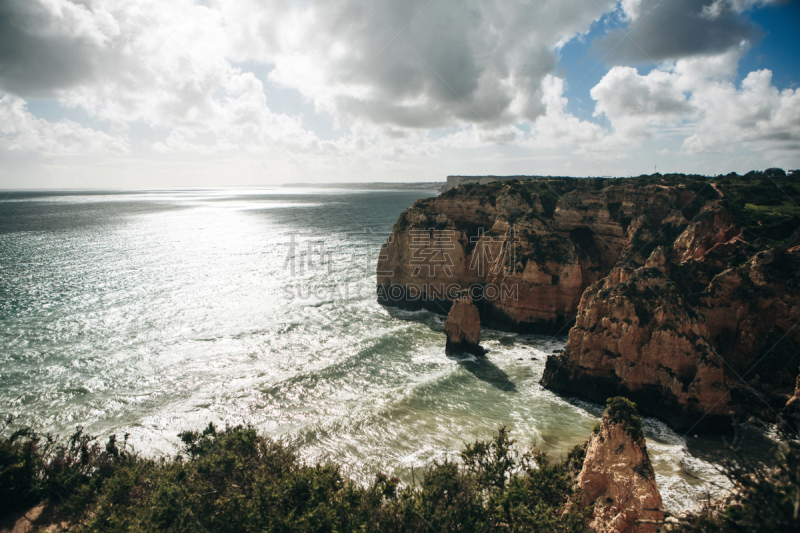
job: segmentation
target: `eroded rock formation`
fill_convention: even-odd
[[[570,333],[564,353],[549,358],[541,383],[554,391],[602,402],[610,396],[625,395],[638,403],[643,413],[659,416],[676,428],[698,432],[727,429],[732,413],[773,421],[792,394],[800,359],[800,246],[767,245],[770,230],[757,227],[771,220],[753,218],[723,197],[716,185],[690,189],[681,185],[632,184],[626,180],[554,180],[550,182],[504,183],[455,188],[437,197],[418,201],[401,215],[383,249],[378,265],[378,297],[383,304],[415,308],[424,307],[446,313],[459,291],[469,290],[484,326],[521,332]],[[797,220],[786,217],[777,230],[800,237]]]
[[[480,346],[481,334],[480,316],[478,310],[474,305],[470,296],[461,294],[452,305],[445,322],[444,329],[447,337],[445,351],[449,355],[468,353],[478,356],[485,356],[486,350]]]
[[[663,521],[664,515],[658,511],[663,508],[662,500],[655,481],[655,474],[647,452],[646,443],[634,405],[622,397],[610,400],[601,422],[586,445],[582,468],[577,478],[579,504],[584,508],[592,508],[589,526],[593,531],[604,533],[656,533],[656,523]]]
[[[644,412],[658,416],[674,426],[682,428],[706,415],[705,426],[727,422],[728,389],[725,385],[724,362],[708,342],[708,329],[702,317],[691,308],[664,274],[656,267],[642,267],[635,270],[619,268],[606,278],[590,287],[584,294],[575,325],[570,331],[567,346],[563,354],[548,359],[543,379],[554,390],[587,398],[601,403],[611,395],[628,395],[642,406]]]

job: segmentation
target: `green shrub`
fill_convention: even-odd
[[[122,449],[117,445],[116,436],[112,435],[105,447],[101,447],[94,436],[86,435],[79,426],[71,437],[62,442],[50,435],[42,435],[29,428],[18,429],[7,437],[2,436],[13,422],[13,417],[7,417],[0,434],[0,499],[3,505],[0,509],[0,518],[18,510],[25,509],[43,500],[48,500],[58,505],[62,513],[67,516],[78,516],[84,512],[105,479],[117,473],[122,465],[134,464],[137,460],[124,443]]]
[[[41,444],[39,437],[29,429],[22,429],[13,432],[9,437],[0,439],[0,517],[36,503],[41,499],[43,494],[42,485],[39,474],[43,469],[42,459],[37,452]],[[3,431],[13,422],[13,417],[7,417],[4,424]]]
[[[644,439],[644,436],[641,427],[641,419],[638,415],[637,407],[635,403],[623,397],[614,397],[607,399],[607,406],[604,415],[607,415],[612,423],[621,424],[634,440]]]
[[[538,449],[520,453],[504,427],[489,441],[466,445],[458,461],[433,462],[418,486],[404,485],[396,478],[380,474],[367,486],[358,485],[342,476],[338,466],[328,463],[310,465],[300,460],[295,451],[282,444],[259,436],[253,428],[237,426],[220,430],[211,424],[202,431],[181,432],[182,447],[178,456],[156,460],[142,458],[111,437],[104,448],[80,429],[66,441],[43,437],[26,428],[1,439],[3,516],[49,498],[61,515],[72,519],[72,530],[92,532],[139,531],[213,531],[218,532],[265,531],[586,531],[584,510],[564,512],[574,481],[574,461],[551,461]]]

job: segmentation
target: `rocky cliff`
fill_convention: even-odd
[[[458,291],[469,290],[485,326],[513,331],[564,334],[571,328],[563,355],[549,357],[541,384],[558,392],[603,402],[609,396],[624,395],[636,401],[643,413],[659,416],[678,429],[701,431],[726,429],[731,414],[754,415],[771,422],[792,394],[800,362],[800,206],[800,193],[789,183],[771,183],[733,176],[718,178],[655,175],[636,179],[559,179],[550,181],[497,183],[457,187],[437,197],[418,201],[401,215],[383,249],[378,264],[378,296],[381,303],[408,308],[425,307],[445,314]]]
[[[401,215],[382,251],[378,264],[379,299],[388,305],[446,311],[456,291],[471,289],[484,323],[499,328],[533,332],[554,333],[575,316],[582,293],[588,286],[604,277],[623,255],[641,255],[636,245],[647,240],[664,223],[686,225],[693,209],[690,192],[656,186],[637,188],[630,186],[570,190],[558,199],[547,182],[532,182],[528,187],[516,183],[454,188],[436,198],[418,201]],[[563,190],[570,188],[562,182],[553,185]],[[688,203],[685,214],[680,210]]]

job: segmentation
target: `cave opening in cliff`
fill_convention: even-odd
[[[577,245],[580,250],[584,252],[592,263],[601,263],[602,255],[601,249],[597,245],[595,241],[595,233],[589,228],[584,226],[572,229],[569,234],[569,237],[572,242]]]

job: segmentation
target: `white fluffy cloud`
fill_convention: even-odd
[[[780,92],[772,83],[772,73],[768,70],[759,70],[748,74],[738,88],[731,82],[715,82],[693,93],[693,101],[704,110],[695,133],[684,141],[683,148],[691,154],[724,152],[739,146],[772,154],[777,161],[796,162],[796,155],[800,149],[800,90],[786,89]]]
[[[775,5],[788,2],[785,0],[713,0],[713,2],[703,6],[702,11],[703,15],[713,19],[721,16],[727,11],[732,11],[737,13],[741,13],[757,7],[769,5]]]
[[[579,119],[566,110],[568,101],[564,94],[564,80],[558,77],[550,75],[543,82],[544,93],[543,102],[547,112],[535,121],[533,134],[529,145],[540,147],[553,147],[572,146],[577,149],[585,151],[592,151],[608,148],[608,146],[604,146],[607,136],[604,130],[597,124]]]
[[[21,98],[5,95],[0,100],[0,147],[11,151],[56,153],[60,154],[85,154],[118,155],[127,153],[129,149],[128,143],[105,133],[84,127],[70,120],[62,120],[54,123],[34,116],[26,108],[25,102]]]
[[[697,57],[664,64],[644,76],[632,67],[613,67],[590,93],[596,101],[596,114],[604,114],[611,122],[615,130],[614,134],[633,141],[661,132],[668,127],[683,125],[689,134],[684,136],[681,149],[688,154],[733,153],[747,148],[771,155],[777,161],[795,161],[800,145],[800,91],[791,89],[779,91],[772,83],[772,73],[768,70],[751,71],[737,87],[734,79],[741,49],[714,56]]]
[[[164,140],[151,143],[156,152],[273,151],[292,142],[294,151],[322,150],[324,144],[314,134],[303,131],[300,117],[271,112],[267,104],[262,81],[232,65],[229,57],[229,36],[219,7],[211,8],[185,0],[170,2],[137,1],[132,3],[115,0],[77,4],[67,0],[14,0],[4,5],[4,25],[14,30],[0,38],[0,88],[27,97],[55,96],[64,106],[82,109],[108,124],[114,134],[123,135],[133,123],[141,123],[154,130],[153,137],[164,136]]]
[[[657,69],[642,77],[634,67],[613,67],[591,91],[591,97],[597,101],[595,115],[604,114],[610,119],[616,129],[625,135],[631,137],[646,135],[649,127],[655,125],[667,125],[672,124],[694,114],[697,110],[689,101],[676,79],[675,73]]]

